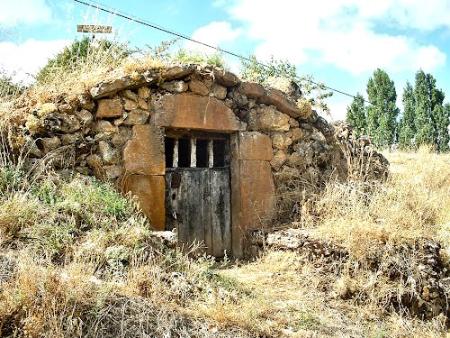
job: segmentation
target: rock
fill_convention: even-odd
[[[126,90],[121,93],[120,93],[123,98],[136,102],[138,101],[138,95],[132,91],[130,90]]]
[[[131,129],[124,127],[119,127],[119,132],[112,137],[111,142],[115,147],[120,147],[124,145],[132,136],[132,132]]]
[[[118,127],[113,125],[111,122],[103,120],[99,121],[95,124],[95,131],[99,133],[113,134],[118,132]]]
[[[128,111],[134,110],[138,108],[138,103],[135,101],[127,99],[124,99],[124,108],[127,112]]]
[[[232,87],[236,86],[240,83],[240,79],[234,74],[230,72],[224,70],[214,69],[213,73],[214,75],[215,82],[226,87]]]
[[[289,134],[292,140],[292,142],[296,142],[300,140],[305,138],[307,134],[303,129],[299,128],[295,128],[290,130]]]
[[[327,139],[327,140],[332,138],[334,135],[334,130],[333,126],[326,121],[323,117],[319,116],[318,116],[314,123],[314,125]]]
[[[151,94],[150,88],[145,86],[144,87],[140,87],[138,90],[138,94],[139,98],[146,100],[146,99],[150,98]]]
[[[72,115],[61,115],[62,120],[61,131],[65,133],[72,133],[76,131],[80,130],[81,126],[80,122],[76,116]]]
[[[161,88],[170,92],[176,93],[180,93],[184,92],[188,90],[188,85],[183,81],[172,81],[170,82],[166,82],[161,85]]]
[[[127,76],[117,79],[105,81],[100,83],[92,88],[91,87],[90,93],[94,99],[97,99],[113,95],[119,92],[130,88],[140,86],[138,85],[151,84],[156,83],[159,79],[159,74],[155,73],[149,71],[142,74],[135,74]]]
[[[231,96],[235,107],[241,108],[245,108],[248,104],[248,99],[246,96],[235,90],[231,90],[230,93]]]
[[[199,80],[195,79],[192,79],[189,83],[189,90],[195,93],[200,95],[205,96],[209,94],[209,89],[207,85],[203,82]]]
[[[149,124],[144,125],[137,125],[133,126],[133,137],[127,142],[123,151],[123,158],[125,170],[128,175],[138,174],[147,176],[156,175],[165,175],[164,144],[163,137],[159,129]]]
[[[326,143],[326,139],[324,135],[317,129],[313,127],[312,134],[311,133],[310,138],[314,140],[322,143]]]
[[[159,102],[155,102],[155,114],[152,115],[152,122],[157,126],[175,128],[198,129],[208,131],[226,131],[228,132],[241,130],[243,126],[231,109],[226,106],[224,102],[215,98],[196,95],[192,93],[183,93],[175,95],[165,95]]]
[[[288,133],[276,133],[272,134],[272,143],[274,148],[281,149],[287,149],[292,143],[292,139],[286,134]]]
[[[103,99],[98,101],[98,108],[96,113],[96,117],[99,118],[104,118],[121,117],[124,112],[123,109],[120,99],[116,98],[117,99]]]
[[[26,128],[32,135],[38,133],[41,129],[42,127],[41,120],[33,115],[30,114],[26,116],[26,120],[25,125]]]
[[[29,143],[29,153],[32,157],[41,158],[43,156],[43,152],[39,149],[36,143],[37,142],[33,142]]]
[[[299,123],[296,119],[292,118],[290,118],[289,123],[292,128],[297,128],[299,127]]]
[[[72,114],[74,110],[74,107],[71,105],[67,103],[62,104],[58,105],[58,111],[63,114]]]
[[[290,129],[289,120],[289,116],[278,111],[274,108],[269,106],[264,106],[257,109],[252,109],[249,114],[248,119],[248,125],[251,130],[274,131],[287,131]]]
[[[264,134],[257,132],[239,132],[238,136],[239,138],[239,149],[237,154],[237,159],[242,160],[255,160],[270,161],[273,156],[272,142],[270,137]]]
[[[278,150],[274,155],[272,160],[270,162],[271,165],[274,170],[278,171],[284,164],[287,160],[287,156],[285,152],[281,150]]]
[[[112,180],[116,179],[122,175],[123,173],[123,167],[119,165],[111,165],[109,166],[104,166],[104,169],[106,177],[108,180]]]
[[[214,84],[212,87],[211,91],[214,97],[215,97],[221,100],[225,99],[227,95],[227,88],[218,84]]]
[[[127,115],[126,113],[125,116],[122,117],[114,120],[113,123],[115,126],[119,126],[122,125]]]
[[[132,110],[134,111],[129,112],[127,116],[123,122],[124,125],[130,125],[145,124],[150,116],[150,112],[148,111],[143,110],[139,109]]]
[[[43,117],[45,117],[50,114],[54,113],[58,111],[56,104],[52,103],[43,103],[37,111],[37,115],[42,118]]]
[[[100,141],[98,145],[99,153],[100,156],[103,162],[107,164],[114,164],[118,162],[119,160],[119,154],[117,150],[111,146],[108,142],[104,141]]]
[[[126,175],[124,176],[122,188],[124,193],[132,192],[130,193],[136,197],[143,213],[148,217],[151,228],[155,230],[165,230],[165,222],[166,218],[165,207],[165,180],[164,176],[160,175],[131,174],[127,169],[125,169]],[[143,126],[134,126],[137,127],[145,127]]]
[[[138,107],[141,109],[148,110],[149,108],[149,106],[146,100],[139,98],[138,101]]]
[[[162,74],[162,79],[167,81],[180,79],[185,77],[193,73],[194,69],[194,67],[190,66],[175,66],[164,70]]]
[[[265,95],[266,93],[264,87],[258,83],[242,82],[239,87],[239,91],[244,95],[252,99],[257,99]]]
[[[84,109],[80,111],[75,113],[75,114],[81,122],[83,126],[86,126],[92,123],[93,121],[93,115],[87,110]]]
[[[274,105],[279,111],[288,115],[293,118],[297,118],[302,116],[300,109],[293,103],[286,98],[284,94],[279,90],[275,89],[271,89],[266,92],[266,95],[259,98],[260,102],[267,105]]]
[[[79,133],[69,134],[63,134],[61,137],[62,144],[65,145],[74,144],[81,140],[82,136],[82,134],[78,132]]]
[[[56,136],[48,138],[42,138],[41,140],[44,152],[45,153],[47,153],[56,149],[61,146],[61,140]]]
[[[92,99],[91,95],[89,93],[86,93],[79,95],[78,98],[81,108],[85,110],[92,111],[93,111],[95,107],[95,103]]]
[[[103,168],[103,164],[101,159],[100,156],[99,156],[95,154],[91,154],[93,155],[89,155],[86,159],[88,165],[94,173],[95,176],[100,179],[104,179],[105,177],[105,173]]]

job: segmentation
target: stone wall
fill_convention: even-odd
[[[336,138],[335,129],[314,111],[295,86],[284,92],[274,88],[265,88],[259,84],[242,82],[237,76],[229,72],[209,67],[175,65],[164,69],[155,69],[100,83],[81,95],[62,95],[51,102],[40,104],[25,98],[17,110],[23,113],[14,122],[15,128],[10,144],[17,149],[28,141],[33,141],[30,154],[33,159],[51,158],[57,168],[71,168],[77,172],[115,182],[120,189],[138,194],[143,209],[156,229],[164,229],[164,180],[165,168],[163,140],[165,127],[227,133],[231,135],[232,169],[232,203],[240,205],[241,210],[233,216],[233,223],[243,224],[239,231],[261,226],[261,219],[286,221],[299,216],[301,203],[323,186],[327,180],[333,177],[344,179],[355,169],[349,159],[355,154],[366,159],[372,159],[373,150],[365,144],[361,147],[347,146],[355,143],[348,128]],[[377,179],[386,175],[385,165],[374,175]],[[260,207],[257,215],[252,204],[258,202]]]

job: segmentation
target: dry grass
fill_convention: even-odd
[[[53,172],[43,172],[37,176],[27,168],[26,161],[1,154],[0,170],[0,337],[181,337],[208,337],[215,335],[222,337],[247,337],[246,331],[238,327],[222,327],[210,319],[200,317],[188,309],[188,304],[206,296],[220,293],[223,288],[211,277],[214,261],[208,258],[193,259],[176,249],[169,249],[153,237],[147,221],[132,202],[114,191],[112,187],[89,178],[79,176],[65,178]]]
[[[391,297],[416,291],[409,281],[389,280],[385,273],[393,267],[413,276],[420,259],[419,253],[397,251],[400,246],[419,242],[424,238],[438,240],[445,250],[449,251],[450,193],[450,155],[435,155],[423,148],[417,153],[388,153],[394,172],[384,186],[372,187],[355,182],[344,184],[330,183],[305,223],[312,236],[339,244],[349,253],[349,258],[341,261],[332,261],[322,258],[313,259],[300,252],[269,251],[253,262],[217,263],[207,257],[191,258],[177,250],[166,248],[153,238],[147,223],[134,205],[107,185],[80,176],[64,178],[53,172],[29,172],[24,159],[1,155],[0,163],[0,335],[8,337],[173,337],[407,337],[433,337],[446,335],[445,321],[442,315],[424,321],[392,309]],[[368,263],[375,255],[380,263],[375,269],[369,268]]]
[[[333,183],[329,184],[323,196],[317,205],[317,212],[320,216],[319,225],[315,230],[321,238],[327,238],[340,242],[354,254],[358,256],[370,254],[371,250],[377,250],[379,243],[394,245],[413,241],[418,238],[442,239],[447,247],[450,243],[443,230],[450,224],[450,154],[435,154],[426,148],[422,148],[416,153],[406,153],[398,152],[385,154],[391,161],[391,175],[385,185],[367,186],[358,182],[352,182],[344,184]]]
[[[312,217],[305,217],[309,232],[313,238],[335,243],[343,247],[350,255],[348,259],[340,262],[317,258],[312,260],[304,253],[270,251],[251,264],[235,266],[219,271],[222,277],[243,290],[240,295],[204,304],[200,308],[201,312],[219,322],[242,326],[252,332],[263,332],[270,336],[312,337],[318,336],[355,337],[426,337],[445,336],[446,329],[445,316],[440,315],[431,320],[424,321],[408,316],[408,309],[393,305],[405,295],[417,295],[416,283],[422,282],[417,276],[417,269],[421,262],[420,252],[415,250],[415,245],[430,239],[439,241],[443,248],[444,262],[449,253],[450,199],[450,154],[433,154],[426,147],[415,153],[386,153],[392,164],[392,175],[383,186],[370,186],[357,182],[343,184],[331,182],[316,204]],[[392,278],[393,272],[405,277]]]

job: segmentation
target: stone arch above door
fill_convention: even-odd
[[[150,122],[156,126],[163,127],[177,128],[208,131],[229,133],[241,130],[245,130],[245,124],[240,121],[229,107],[226,106],[222,101],[210,96],[201,96],[189,93],[185,93],[174,95],[165,95],[155,106],[155,111]]]

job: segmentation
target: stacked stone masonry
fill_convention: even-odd
[[[165,180],[166,168],[164,140],[166,130],[200,131],[227,134],[230,141],[232,250],[234,255],[242,256],[246,233],[250,230],[299,217],[299,202],[286,195],[294,189],[300,189],[307,195],[322,185],[332,177],[345,179],[350,172],[348,157],[355,153],[366,158],[375,159],[382,164],[374,175],[378,178],[387,175],[384,159],[372,151],[367,144],[355,147],[350,131],[335,137],[335,129],[314,111],[298,91],[289,94],[273,88],[266,88],[256,83],[241,82],[236,75],[219,69],[190,65],[184,66],[177,65],[163,69],[156,69],[99,83],[81,96],[60,96],[56,102],[24,106],[25,118],[18,123],[22,139],[34,141],[30,156],[39,159],[53,155],[55,167],[69,167],[78,172],[114,182],[124,193],[129,191],[137,197],[143,211],[149,218],[154,229],[165,230]],[[63,160],[56,161],[58,150]]]

